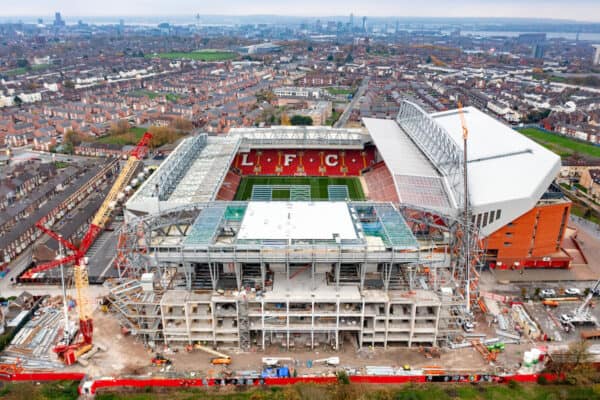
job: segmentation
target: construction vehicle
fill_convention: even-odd
[[[559,306],[559,302],[557,300],[551,299],[546,299],[542,301],[542,304],[549,307],[557,307]]]
[[[128,159],[103,202],[100,206],[80,244],[79,248],[75,247],[72,243],[53,232],[42,223],[43,231],[58,241],[62,245],[75,252],[69,256],[65,257],[60,256],[57,260],[37,266],[22,275],[26,278],[31,278],[33,274],[75,262],[73,270],[79,318],[79,326],[78,333],[72,337],[66,334],[63,339],[53,350],[64,363],[68,365],[75,363],[78,357],[92,349],[93,324],[87,290],[89,286],[86,253],[101,232],[107,225],[118,195],[133,177],[139,164],[147,152],[147,146],[153,136],[149,133],[145,133],[137,145],[131,152]],[[67,329],[68,327],[68,316],[64,315]]]
[[[592,324],[597,326],[598,322],[595,317],[591,314],[589,309],[592,305],[591,301],[596,294],[600,293],[600,278],[590,289],[588,294],[584,300],[573,312],[560,315],[558,320],[567,328],[577,325],[581,325]]]
[[[486,362],[491,362],[496,360],[497,356],[497,352],[493,352],[491,351],[484,345],[478,340],[474,340],[471,342],[473,346],[482,356]]]
[[[232,361],[230,356],[210,348],[196,343],[193,347],[196,349],[203,351],[216,356],[210,360],[212,365],[230,365]]]
[[[293,360],[293,358],[289,357],[263,357],[262,359],[262,363],[267,366],[276,366],[278,365],[282,362],[290,362],[290,364]]]
[[[171,360],[168,359],[161,354],[160,353],[156,353],[155,358],[154,356],[151,360],[152,365],[157,366],[161,366],[170,365],[172,364]]]

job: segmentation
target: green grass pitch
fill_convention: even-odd
[[[351,200],[364,200],[365,198],[359,178],[353,177],[276,177],[254,176],[243,177],[236,193],[235,200],[246,200],[250,199],[253,185],[311,185],[311,196],[312,200],[328,200],[328,185],[347,185]],[[281,199],[287,199],[288,195],[285,191],[280,192],[274,191],[274,198]]]

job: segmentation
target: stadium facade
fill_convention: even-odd
[[[271,345],[314,348],[323,344],[337,349],[346,342],[358,346],[405,346],[443,344],[459,332],[478,293],[475,267],[491,257],[497,265],[506,250],[488,248],[512,226],[512,242],[528,241],[527,246],[515,245],[510,257],[533,257],[539,251],[558,252],[566,221],[554,222],[560,211],[542,212],[544,206],[568,211],[569,203],[549,189],[561,163],[557,156],[475,109],[464,109],[470,130],[468,160],[469,197],[464,199],[462,135],[458,113],[454,111],[429,115],[412,103],[404,103],[396,120],[364,119],[366,130],[340,129],[321,127],[285,127],[238,129],[223,137],[200,135],[185,139],[125,205],[126,223],[120,236],[117,263],[122,280],[107,283],[122,324],[151,343],[175,345],[207,343],[217,347],[266,348]],[[329,184],[326,195],[316,198],[311,188],[300,185],[254,185],[248,199],[234,200],[241,182],[247,176],[332,176],[360,178],[367,201],[350,200],[347,185]],[[542,224],[540,217],[557,226],[554,235],[538,234],[532,244],[525,223]],[[472,214],[462,214],[466,200]]]

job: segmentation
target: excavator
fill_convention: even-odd
[[[92,312],[88,300],[87,290],[89,286],[86,253],[90,247],[107,224],[118,195],[123,191],[135,173],[137,167],[148,151],[148,144],[153,136],[147,131],[137,145],[131,152],[107,196],[96,213],[89,227],[78,248],[68,241],[46,227],[42,220],[43,231],[73,251],[71,255],[63,257],[48,263],[39,265],[23,274],[23,278],[29,278],[36,273],[52,269],[60,265],[66,265],[71,262],[75,262],[73,269],[79,318],[79,333],[71,339],[66,334],[64,340],[56,346],[53,350],[65,364],[70,365],[76,362],[79,357],[92,349],[93,327]]]

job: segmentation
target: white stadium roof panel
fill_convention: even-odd
[[[473,107],[466,107],[464,111],[467,127],[469,131],[467,153],[471,205],[475,208],[522,198],[530,199],[532,207],[547,189],[560,169],[560,157],[507,126]],[[462,150],[463,144],[460,114],[454,110],[434,114],[430,116],[444,128]]]
[[[443,178],[433,165],[412,140],[399,126],[394,120],[389,120],[369,118],[364,118],[363,120],[381,156],[394,178],[398,195],[401,202],[442,210],[447,210],[451,208],[450,202],[445,187]]]
[[[300,240],[304,239],[325,240],[333,240],[336,236],[343,240],[349,239],[353,240],[358,238],[355,227],[346,202],[249,202],[237,238],[241,240]]]
[[[408,136],[405,134],[394,120],[390,120],[369,118],[364,118],[363,121],[369,132],[388,168],[393,174],[438,177],[441,176],[431,163]]]

